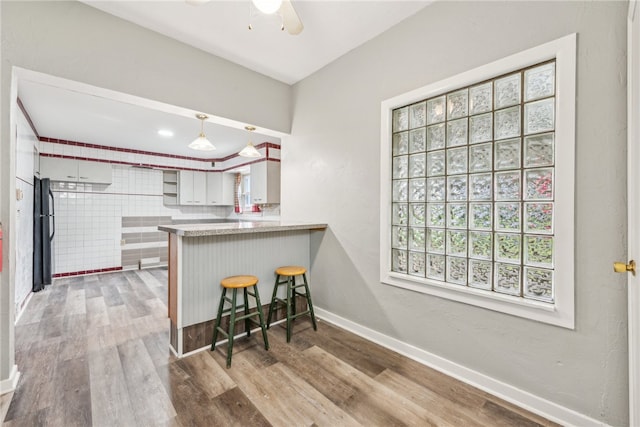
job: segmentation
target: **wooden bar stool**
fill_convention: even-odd
[[[275,269],[276,277],[271,302],[269,308],[267,323],[269,329],[273,313],[278,303],[283,303],[286,307],[286,326],[287,342],[290,342],[292,326],[291,322],[296,318],[308,314],[311,318],[314,330],[317,330],[317,326],[311,297],[306,276],[306,268],[301,266],[285,266]],[[300,296],[306,299],[308,308],[304,312],[296,313],[295,302],[296,296]],[[287,293],[286,300],[282,300],[276,296],[279,285],[287,285]],[[296,285],[296,276],[302,276],[304,283]],[[304,286],[304,293],[295,290]],[[281,277],[284,278],[281,282]]]
[[[256,276],[248,275],[239,275],[225,278],[221,280],[221,285],[223,289],[219,305],[212,343],[211,351],[215,350],[218,333],[221,333],[228,338],[228,343],[226,363],[227,368],[231,367],[231,362],[235,331],[235,323],[244,320],[246,333],[249,337],[251,330],[251,322],[258,324],[261,328],[266,351],[269,349],[268,341],[259,294],[257,287],[258,279]],[[228,312],[230,315],[228,332],[220,327],[222,316]],[[256,312],[250,313],[249,308],[248,295],[254,297],[257,308]],[[238,289],[242,289],[244,298],[242,305],[237,306],[237,293]],[[238,308],[244,308],[244,315],[238,316],[236,312]],[[226,295],[228,289],[232,289],[232,296],[230,300]],[[230,308],[224,309],[225,301],[231,304]],[[258,316],[259,321],[254,320],[254,316]],[[248,291],[251,286],[253,289],[253,293]]]

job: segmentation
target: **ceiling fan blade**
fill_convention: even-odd
[[[283,20],[283,24],[288,33],[292,35],[297,35],[301,33],[304,27],[290,0],[283,0],[280,10]]]

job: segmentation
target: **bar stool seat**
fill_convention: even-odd
[[[216,342],[219,332],[227,337],[228,341],[226,364],[228,369],[231,365],[232,354],[235,332],[235,323],[244,320],[245,324],[246,335],[250,337],[251,329],[251,321],[261,327],[266,351],[269,347],[259,294],[257,286],[258,280],[257,276],[247,275],[229,276],[221,280],[222,291],[212,341],[211,351],[215,350]],[[229,313],[229,329],[226,331],[220,326],[223,314]],[[249,303],[248,296],[254,297],[256,303],[257,311],[253,312],[249,312]],[[237,293],[240,288],[243,292],[243,304],[237,305]],[[239,308],[243,309],[244,315],[237,316],[236,312]],[[230,300],[226,295],[228,289],[232,289],[232,296]],[[229,303],[231,307],[224,309],[225,303]],[[257,316],[259,320],[258,322],[253,318]],[[248,288],[252,288],[253,292],[249,292]]]
[[[314,313],[310,290],[309,289],[306,274],[307,269],[302,266],[282,266],[275,269],[276,278],[273,290],[267,321],[267,328],[270,327],[272,316],[278,304],[283,304],[286,308],[286,330],[287,342],[290,342],[292,329],[292,321],[301,316],[310,315],[314,330],[317,330],[317,325]],[[297,295],[306,299],[307,305],[307,309],[299,313],[296,313],[296,305],[295,300]],[[286,301],[277,297],[277,291],[280,285],[286,285],[287,289]],[[296,284],[296,276],[302,276],[303,284]],[[297,291],[298,288],[304,288],[304,292]]]
[[[286,276],[292,276],[301,275],[306,273],[306,268],[301,266],[284,266],[276,269],[275,271],[277,275]]]
[[[258,283],[258,279],[256,276],[248,275],[240,275],[234,276],[227,277],[221,280],[221,286],[228,289],[231,288],[242,288],[250,286],[254,286]]]

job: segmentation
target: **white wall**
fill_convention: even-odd
[[[311,269],[315,305],[345,318],[600,421],[614,425],[628,424],[626,296],[625,277],[613,275],[610,261],[626,258],[625,154],[626,103],[626,2],[536,2],[465,2],[439,1],[294,86],[293,134],[282,142],[282,217],[288,219],[328,222],[330,229],[318,245]],[[380,102],[386,99],[574,32],[578,33],[576,193],[576,330],[568,330],[381,284],[379,280],[379,232]]]
[[[16,198],[16,227],[19,238],[16,250],[15,299],[16,313],[19,313],[26,298],[31,291],[33,282],[33,215],[34,193],[34,158],[38,141],[35,134],[21,111],[17,110],[18,125],[17,130],[16,189],[21,195],[21,199]]]

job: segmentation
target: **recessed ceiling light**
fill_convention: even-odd
[[[173,131],[166,129],[161,129],[157,131],[158,135],[165,137],[170,137],[174,136],[174,135]]]

